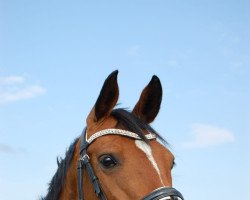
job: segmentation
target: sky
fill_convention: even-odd
[[[239,0],[167,0],[107,1],[21,0],[0,0],[0,200],[20,199],[25,200],[33,200],[46,193],[48,184],[57,168],[56,160],[58,156],[64,157],[65,152],[73,140],[78,137],[85,126],[85,120],[98,96],[104,80],[114,70],[119,69],[118,79],[120,90],[119,106],[132,109],[137,101],[142,90],[154,74],[160,78],[163,88],[163,99],[160,112],[152,125],[170,144],[170,149],[175,155],[177,164],[173,171],[173,186],[183,193],[186,200],[234,199],[250,199],[250,78],[250,26],[249,1]]]

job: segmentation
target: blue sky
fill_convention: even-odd
[[[177,166],[173,171],[174,186],[179,189],[188,200],[233,199],[233,198],[250,199],[250,160],[249,156],[250,148],[250,82],[249,78],[250,54],[250,30],[249,1],[182,0],[106,1],[62,1],[0,0],[0,200],[20,199],[25,200],[33,200],[46,193],[47,185],[56,170],[56,156],[63,156],[68,146],[80,133],[85,124],[85,119],[96,99],[106,76],[115,69],[119,69],[120,101],[122,107],[133,108],[142,90],[154,74],[158,75],[162,82],[164,92],[161,110],[152,126],[171,143],[171,149],[176,157]]]

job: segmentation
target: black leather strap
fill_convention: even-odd
[[[98,198],[99,196],[101,200],[107,200],[107,199],[102,189],[99,181],[97,177],[94,172],[94,171],[90,162],[90,159],[87,153],[87,149],[89,145],[87,141],[86,140],[86,129],[84,129],[82,134],[80,138],[80,158],[78,161],[78,171],[77,175],[78,189],[78,196],[79,200],[84,200],[83,183],[83,172],[85,168],[91,181],[93,185],[95,193]]]
[[[77,182],[78,194],[78,198],[79,200],[83,200],[84,199],[83,192],[83,185],[82,181],[83,177],[83,165],[81,160],[78,160],[77,175]]]
[[[80,155],[82,155],[85,153],[82,151],[87,151],[87,149],[89,145],[89,144],[86,139],[86,128],[83,129],[85,130],[83,130],[81,135],[80,138]]]
[[[94,189],[95,192],[97,197],[98,197],[99,195],[102,200],[106,200],[106,198],[103,192],[99,181],[95,174],[91,164],[89,160],[89,158],[87,154],[84,154],[82,160],[84,165],[87,171],[89,177],[93,185]]]
[[[143,200],[159,200],[165,197],[169,197],[169,196],[173,198],[170,198],[174,200],[178,200],[178,198],[179,196],[179,199],[184,200],[184,199],[181,193],[175,189],[170,187],[161,187],[163,188],[158,188],[160,189],[155,190],[151,193],[142,199]]]

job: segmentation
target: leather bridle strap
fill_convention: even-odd
[[[98,179],[95,175],[94,171],[90,162],[90,159],[87,153],[87,149],[90,144],[95,140],[100,137],[107,135],[118,135],[127,137],[135,139],[141,139],[138,135],[138,134],[125,130],[117,129],[105,129],[101,131],[95,133],[89,138],[87,138],[86,131],[86,129],[84,129],[82,134],[80,137],[80,158],[78,161],[77,178],[78,196],[79,200],[84,200],[83,181],[83,173],[85,168],[91,181],[96,195],[98,197],[102,200],[107,200],[100,183]],[[157,137],[153,134],[150,133],[144,136],[149,140],[154,139]]]
[[[84,167],[81,160],[78,160],[77,173],[77,182],[78,194],[78,198],[79,200],[83,200],[84,199],[83,192],[83,186],[82,188],[83,184],[82,182],[83,176],[83,167]]]
[[[93,185],[94,190],[97,197],[99,197],[103,200],[106,200],[106,198],[102,190],[100,183],[98,179],[95,175],[92,167],[90,163],[89,158],[87,154],[86,154],[82,156],[78,162],[78,188],[79,200],[83,200],[84,199],[83,186],[82,188],[83,184],[82,178],[83,176],[83,172],[84,166],[88,174],[89,178],[91,181]]]
[[[102,189],[99,181],[95,174],[90,162],[90,159],[87,153],[87,149],[89,145],[89,144],[86,140],[86,130],[85,128],[80,138],[80,144],[81,142],[80,151],[80,158],[78,161],[77,179],[78,185],[78,196],[79,200],[84,200],[83,181],[83,172],[85,168],[87,172],[89,177],[93,185],[94,190],[97,197],[100,197],[101,200],[107,200],[107,199]]]
[[[174,188],[164,187],[160,187],[162,188],[159,188],[155,190],[141,200],[162,200],[167,199],[171,200],[169,199],[178,200],[184,200],[184,199],[181,193]]]

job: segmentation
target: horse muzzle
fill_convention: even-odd
[[[174,188],[166,187],[163,187],[159,188],[155,190],[148,195],[143,198],[142,200],[184,200],[184,199],[181,193],[175,189]]]

